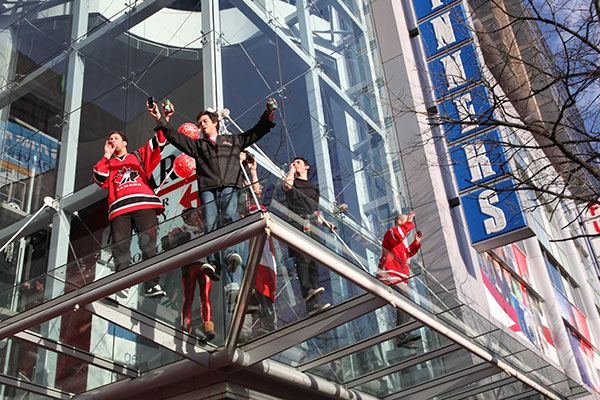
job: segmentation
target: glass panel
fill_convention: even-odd
[[[68,345],[85,352],[141,373],[181,360],[181,356],[154,343],[105,319],[85,311],[80,310],[76,312],[69,312],[59,317],[29,329],[45,337],[51,337],[63,344]],[[94,377],[94,381],[100,382],[111,372],[105,371],[99,377]]]
[[[151,95],[158,104],[169,98],[176,106],[176,112],[171,122],[175,127],[185,122],[196,121],[195,116],[203,109],[202,54],[204,34],[202,30],[201,13],[193,10],[174,10],[163,8],[132,27],[132,20],[121,24],[109,31],[81,50],[85,64],[85,73],[83,77],[83,104],[81,108],[80,136],[75,187],[79,189],[89,185],[93,166],[103,155],[103,147],[109,133],[116,130],[125,133],[128,139],[127,149],[131,152],[146,144],[152,136],[156,121],[147,114],[146,105],[147,100]],[[93,14],[90,20],[90,28],[99,31],[105,28],[105,19],[114,20],[125,11],[134,12],[135,8],[123,7],[122,3],[104,3],[98,8],[101,15]],[[157,188],[166,178],[179,152],[169,145],[163,149],[161,164],[153,171],[152,184]]]
[[[394,338],[377,344],[348,356],[340,358],[333,363],[320,366],[307,371],[338,383],[345,383],[357,379],[366,374],[398,364],[448,345],[450,341],[430,329],[425,327],[398,336]],[[350,329],[360,329],[365,321],[360,321],[363,317],[339,328],[335,334]],[[316,343],[322,343],[327,335],[322,335],[310,340]],[[377,310],[381,314],[391,313],[396,314],[396,310]],[[330,334],[334,334],[333,330]]]
[[[244,327],[240,341],[244,342],[265,334],[277,328],[284,327],[297,321],[325,310],[365,292],[341,277],[334,274],[310,258],[287,246],[282,242],[272,238],[272,248],[270,241],[266,243],[261,264],[258,270],[254,293],[250,299],[249,312],[245,318]],[[273,265],[276,270],[276,282],[273,286],[269,281],[269,264]],[[274,302],[269,293],[273,293]]]
[[[44,274],[26,281],[18,285],[0,292],[0,319],[3,320],[41,304],[56,297],[53,293],[53,288],[57,287],[61,288],[61,295],[63,290],[69,291],[76,287],[48,274]]]
[[[30,392],[12,387],[4,385],[0,385],[0,395],[3,399],[10,400],[27,400],[31,399],[42,400],[49,400],[53,398],[48,397],[37,394],[34,394]]]
[[[378,397],[384,397],[401,391],[417,385],[443,376],[450,373],[459,371],[466,368],[480,363],[480,360],[471,355],[468,351],[462,349],[410,367],[374,380],[364,384],[353,387],[360,390]]]
[[[28,12],[14,15],[0,34],[0,98],[4,107],[0,115],[0,203],[0,221],[6,226],[39,209],[45,196],[53,196],[56,177],[56,168],[60,137],[61,113],[64,101],[66,65],[63,52],[65,44],[70,42],[71,18],[69,14],[47,18],[44,12],[35,12],[36,8],[46,8],[42,3],[37,7],[27,6]]]
[[[114,373],[105,374],[101,379],[98,375],[93,380],[89,379],[90,374],[97,372],[98,368],[90,369],[88,364],[80,360],[61,353],[57,353],[18,339],[9,338],[2,352],[2,368],[3,374],[44,387],[49,387],[67,393],[81,393],[109,383],[115,382],[125,377]]]

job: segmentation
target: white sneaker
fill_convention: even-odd
[[[331,308],[331,304],[330,303],[326,303],[321,305],[317,304],[314,305],[311,310],[308,311],[308,316],[312,316],[313,315],[321,312],[330,308]]]
[[[144,294],[145,297],[149,297],[166,296],[166,292],[161,288],[159,284],[158,284],[153,287],[149,289],[146,290]]]
[[[325,289],[323,287],[319,287],[315,289],[309,289],[307,296],[304,299],[305,302],[308,302],[312,297],[317,296],[317,297],[324,293]]]
[[[241,265],[242,259],[240,255],[236,253],[232,253],[227,259],[228,269],[230,273],[235,273],[240,265]]]

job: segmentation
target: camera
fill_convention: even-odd
[[[255,159],[252,153],[248,152],[246,154],[246,158],[243,163],[245,164],[243,165],[253,164],[255,161]]]
[[[153,107],[155,102],[153,97],[151,96],[149,97],[147,102],[149,107],[151,108]]]

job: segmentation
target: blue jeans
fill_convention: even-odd
[[[238,203],[238,193],[234,187],[223,187],[219,188],[200,192],[201,205],[205,228],[205,232],[210,232],[241,218],[237,213]],[[214,265],[218,268],[226,265],[227,258],[234,252],[240,254],[237,244],[226,249],[221,252],[222,257],[219,261],[219,254],[211,254],[208,258],[208,262]]]

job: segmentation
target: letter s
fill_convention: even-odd
[[[488,234],[499,232],[503,230],[507,226],[507,222],[503,210],[492,205],[499,202],[497,193],[489,189],[486,189],[479,194],[478,199],[482,213],[493,218],[484,219],[484,224],[487,235]]]

